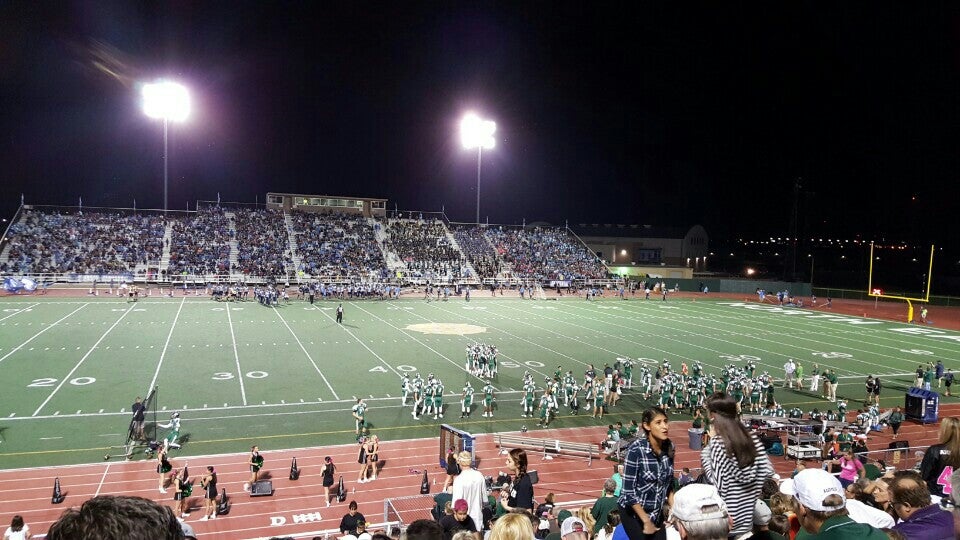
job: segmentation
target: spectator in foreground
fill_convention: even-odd
[[[943,486],[938,483],[945,468],[950,467],[954,470],[960,469],[960,418],[954,417],[947,417],[942,420],[939,432],[939,443],[931,446],[924,454],[921,464],[920,473],[931,495],[943,496]]]
[[[824,470],[811,468],[799,472],[794,478],[783,481],[780,487],[782,493],[791,497],[793,509],[805,534],[804,540],[842,539],[847,540],[886,540],[887,536],[883,531],[866,524],[857,523],[850,518],[846,509],[846,501],[843,488],[837,478]]]
[[[619,509],[616,508],[611,510],[607,517],[607,524],[598,532],[594,538],[596,540],[612,540],[614,532],[620,525]]]
[[[664,521],[664,503],[670,503],[672,496],[670,490],[673,480],[673,463],[670,457],[669,422],[666,411],[658,407],[645,410],[641,419],[643,431],[628,448],[626,452],[623,488],[618,501],[622,527],[627,537],[637,539],[651,539],[662,540],[666,538],[666,533],[662,526]]]
[[[150,500],[140,497],[101,495],[88,500],[78,509],[73,508],[66,510],[50,528],[46,536],[47,540],[83,540],[95,538],[99,540],[180,540],[185,538],[184,529],[170,508]]]
[[[15,515],[12,519],[11,524],[6,530],[3,537],[3,540],[28,540],[32,537],[29,526],[25,524],[25,523],[21,515]]]
[[[432,520],[420,519],[412,522],[407,528],[401,538],[405,540],[443,540],[443,530],[438,523]]]
[[[771,532],[769,525],[773,516],[770,507],[762,500],[756,500],[753,516],[753,532],[751,537],[755,540],[785,540],[783,535],[777,533]]]
[[[674,495],[671,516],[671,521],[683,540],[726,540],[730,535],[731,517],[723,500],[715,487],[708,484],[692,484],[682,488]]]
[[[532,523],[528,515],[524,513],[509,513],[504,515],[496,520],[487,540],[533,540],[534,536],[534,531]]]
[[[464,499],[468,504],[470,516],[473,520],[477,531],[483,531],[483,507],[486,488],[484,475],[472,467],[472,456],[470,452],[464,451],[454,456],[461,469],[461,473],[452,480],[452,492],[453,500]]]
[[[527,472],[527,466],[528,462],[525,450],[521,449],[511,449],[508,455],[506,466],[514,475],[512,484],[509,490],[505,490],[501,495],[501,504],[507,512],[524,512],[531,516],[534,509],[533,502],[533,484]]]
[[[893,529],[900,532],[909,540],[947,540],[955,538],[954,533],[954,522],[951,514],[936,504],[932,504],[931,495],[922,477],[914,471],[896,471],[890,485],[891,499],[893,507],[901,520]]]
[[[952,494],[960,494],[960,470],[955,470],[950,478],[952,493],[947,502],[948,502],[951,507],[951,512],[954,522],[954,529],[956,537],[960,539],[960,510],[956,499]]]
[[[871,492],[877,489],[868,478],[862,478],[845,487],[846,507],[851,518],[855,521],[869,524],[877,528],[884,529],[892,528],[895,524],[894,518],[882,509],[880,505],[873,496]]]
[[[760,497],[763,484],[774,474],[773,467],[760,440],[746,429],[740,420],[736,400],[726,394],[716,393],[707,399],[706,407],[711,420],[710,441],[700,454],[704,473],[711,484],[717,487],[733,519],[731,535],[738,536],[751,532],[755,502]]]
[[[357,511],[358,506],[356,500],[351,500],[348,506],[348,513],[342,517],[339,527],[341,534],[357,535],[358,531],[357,526],[359,522],[366,522],[365,516]]]
[[[617,498],[613,495],[617,487],[615,480],[609,479],[604,482],[603,490],[604,492],[602,496],[596,500],[591,510],[591,514],[595,521],[592,534],[596,534],[606,526],[608,515],[611,511],[618,508]]]
[[[562,522],[560,529],[560,533],[562,540],[588,540],[591,536],[588,531],[586,526],[583,521],[576,517],[569,517]]]
[[[443,530],[445,540],[451,540],[453,535],[460,531],[467,531],[473,533],[476,540],[480,540],[480,535],[477,527],[469,513],[467,500],[461,499],[457,499],[453,505],[453,514],[443,516],[440,521],[440,525]]]

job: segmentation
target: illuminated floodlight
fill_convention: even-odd
[[[746,270],[746,274],[749,276],[751,276],[755,274],[756,273],[755,269],[751,268],[747,268]]]
[[[476,222],[480,224],[480,186],[482,153],[483,149],[492,149],[495,145],[495,140],[493,136],[496,130],[496,126],[495,122],[488,120],[483,120],[477,115],[473,113],[467,113],[461,121],[460,129],[461,141],[465,149],[477,148],[477,191],[476,214]]]
[[[468,149],[476,148],[491,149],[495,147],[495,140],[493,136],[496,130],[496,123],[489,120],[481,120],[475,113],[469,113],[461,120],[461,141],[464,147]]]
[[[143,85],[141,91],[144,112],[148,117],[178,122],[186,120],[190,116],[191,106],[189,92],[183,85],[174,82],[161,80],[155,83],[148,83]]]
[[[154,83],[143,84],[141,88],[141,96],[143,100],[143,110],[147,117],[163,120],[163,129],[164,149],[163,154],[164,176],[163,207],[165,214],[168,209],[168,126],[169,122],[182,122],[190,116],[191,106],[189,93],[185,86],[170,81],[160,80]]]

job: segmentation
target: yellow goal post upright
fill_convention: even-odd
[[[926,283],[925,297],[913,297],[902,295],[885,294],[882,289],[873,287],[873,270],[875,258],[874,253],[874,242],[870,242],[870,260],[869,265],[867,294],[871,297],[906,301],[908,309],[907,316],[907,322],[912,323],[914,319],[914,308],[912,302],[929,303],[930,294],[932,279],[932,269],[935,246],[931,244]]]

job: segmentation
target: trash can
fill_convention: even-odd
[[[688,428],[689,442],[689,448],[692,450],[702,450],[703,447],[702,442],[702,438],[704,431],[702,428]]]

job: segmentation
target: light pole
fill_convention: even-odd
[[[186,88],[178,83],[162,80],[156,82],[144,84],[141,90],[144,112],[148,117],[163,120],[164,140],[163,162],[164,166],[164,195],[163,208],[165,214],[168,209],[168,121],[182,122],[190,115],[190,97]]]
[[[495,122],[488,120],[481,120],[475,113],[469,113],[461,120],[461,140],[464,148],[471,149],[476,147],[478,151],[477,168],[477,191],[476,214],[476,223],[480,224],[480,183],[481,173],[482,151],[484,148],[491,149],[495,146],[495,139],[492,137],[496,130],[496,126]]]

